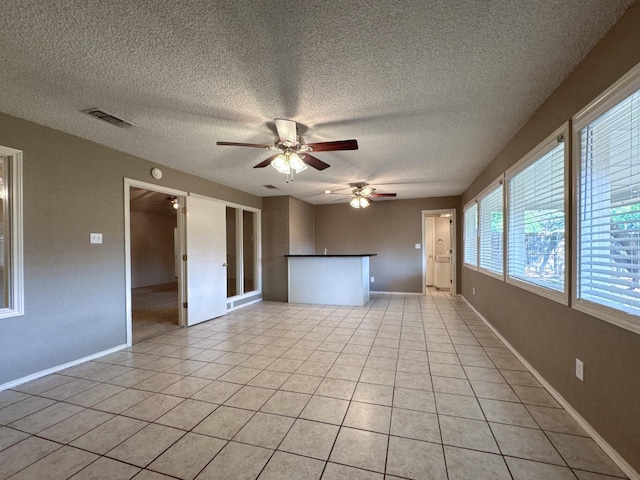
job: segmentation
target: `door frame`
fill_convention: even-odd
[[[456,216],[457,212],[455,208],[449,208],[445,209],[421,210],[422,236],[422,244],[426,246],[425,229],[425,219],[427,215],[431,215],[450,214],[451,226],[452,224],[451,233],[450,245],[451,255],[451,281],[450,295],[457,295],[457,253]],[[422,259],[422,292],[425,296],[427,292],[426,283],[426,252],[423,252]]]
[[[424,289],[429,286],[427,281],[428,265],[428,258],[429,254],[432,254],[432,266],[435,262],[435,245],[434,247],[435,239],[435,217],[430,217],[426,215],[423,215],[423,242],[424,272]],[[427,238],[427,223],[431,223],[431,238]],[[434,285],[435,268],[432,268],[431,274],[432,278],[431,286]]]
[[[185,236],[184,198],[189,194],[186,192],[159,185],[132,179],[124,177],[124,184],[125,261],[126,331],[126,344],[129,348],[133,343],[132,324],[131,273],[131,228],[130,191],[131,187],[144,189],[156,192],[175,196],[178,200],[180,207],[177,212],[177,224],[179,243],[179,255],[182,257],[185,253],[186,241],[185,243]],[[185,285],[185,262],[179,262],[178,277],[178,323],[181,327],[186,325],[185,309],[181,307],[184,303],[186,298]]]

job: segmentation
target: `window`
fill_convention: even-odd
[[[477,268],[478,258],[478,235],[478,206],[476,202],[474,202],[464,210],[464,264],[475,269]]]
[[[508,208],[507,225],[507,280],[551,298],[566,302],[565,241],[565,228],[567,215],[566,194],[566,174],[565,147],[566,127],[562,127],[507,173],[507,204]]]
[[[232,297],[258,290],[258,245],[259,239],[256,234],[259,230],[258,224],[259,216],[257,212],[231,206],[226,206],[227,243],[227,297]]]
[[[24,314],[23,287],[22,220],[22,152],[5,147],[0,147],[0,287],[0,319]]]
[[[226,254],[227,272],[227,297],[232,297],[237,295],[241,292],[238,286],[238,269],[237,246],[237,228],[236,213],[238,209],[226,206],[226,246],[227,250]]]
[[[503,192],[502,179],[497,186],[492,185],[489,189],[489,193],[481,197],[478,203],[479,207],[479,263],[480,269],[494,274],[503,275]]]
[[[242,211],[243,219],[243,266],[244,292],[248,292],[257,290],[255,279],[256,273],[256,241],[254,232],[257,224],[257,216],[255,212],[244,210]]]
[[[577,210],[577,280],[576,297],[579,302],[605,307],[605,313],[639,315],[640,311],[640,89],[640,75],[636,72],[635,87],[632,81],[623,88],[614,88],[603,96],[605,100],[598,103],[600,107],[578,119],[576,124],[579,155],[576,196]],[[636,319],[634,328],[640,332]],[[627,96],[620,101],[621,94]]]

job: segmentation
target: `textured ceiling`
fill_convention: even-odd
[[[60,130],[260,196],[291,195],[315,204],[347,200],[322,193],[325,189],[346,188],[350,182],[369,182],[381,192],[397,192],[400,199],[460,194],[624,12],[633,0],[493,0],[347,1],[75,0],[3,0],[0,12],[0,111]],[[316,153],[332,167],[321,172],[309,168],[290,183],[272,168],[252,169],[270,153],[252,148],[217,147],[215,141],[270,143],[274,137],[273,118],[287,118],[299,122],[306,143],[356,138],[360,147],[357,151]],[[124,130],[79,112],[97,106],[138,125]],[[274,184],[278,190],[265,189],[264,184]]]

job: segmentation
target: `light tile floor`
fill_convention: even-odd
[[[426,296],[377,296],[363,308],[261,303],[190,328],[177,330],[113,354],[0,393],[0,479],[120,479],[153,480],[170,479],[384,479],[600,480],[626,477],[461,299],[432,291]]]

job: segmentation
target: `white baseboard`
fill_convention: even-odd
[[[250,302],[244,303],[240,305],[232,307],[227,309],[227,313],[230,312],[243,308],[247,306],[253,305],[257,303],[262,302],[263,301],[262,297],[257,299]]]
[[[406,295],[417,296],[421,296],[425,295],[423,293],[409,292],[399,292],[379,291],[370,291],[370,294],[385,295]]]
[[[72,367],[82,363],[96,359],[105,356],[123,349],[127,347],[126,343],[116,347],[93,354],[73,361],[34,373],[24,377],[0,385],[0,391],[6,390],[14,387],[37,379]]]
[[[462,297],[469,306],[518,359],[572,417],[576,421],[631,480],[640,480],[640,475],[587,421],[578,412],[518,351],[510,344],[488,320],[463,296]]]

